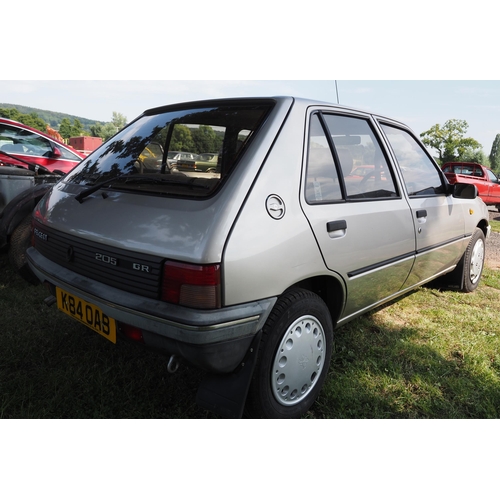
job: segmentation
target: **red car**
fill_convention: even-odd
[[[15,121],[0,117],[0,164],[15,164],[26,168],[28,164],[36,164],[46,168],[52,172],[67,173],[85,157],[75,150],[61,142],[40,131]]]
[[[493,206],[500,210],[500,180],[490,169],[478,163],[468,162],[448,162],[443,165],[442,169],[446,176],[450,184],[461,183],[474,184],[478,190],[478,196],[483,200],[486,205]]]

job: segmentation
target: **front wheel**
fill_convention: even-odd
[[[246,409],[250,416],[266,418],[299,418],[313,405],[321,389],[328,371],[332,351],[333,331],[331,316],[325,303],[314,293],[300,289],[294,289],[284,294],[276,304],[264,327],[257,363],[249,392]]]
[[[472,292],[477,288],[482,274],[485,258],[485,236],[481,229],[476,228],[462,259],[461,264],[463,267],[463,278],[461,290],[464,292]]]
[[[26,259],[26,251],[31,245],[31,223],[32,217],[29,213],[19,224],[12,233],[9,245],[9,259],[12,266],[17,272],[20,275],[28,282],[35,285],[39,283],[39,281],[30,269]]]

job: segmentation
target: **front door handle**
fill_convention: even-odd
[[[418,218],[422,218],[427,217],[427,212],[424,208],[424,210],[418,210],[416,213],[416,217]]]

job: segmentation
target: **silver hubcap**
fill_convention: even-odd
[[[479,280],[482,271],[484,259],[485,250],[483,241],[480,238],[474,245],[471,257],[470,270],[470,279],[473,285]]]
[[[315,386],[324,365],[325,334],[321,324],[314,316],[302,316],[289,327],[282,340],[275,357],[271,377],[271,384],[275,398],[281,405],[292,406],[303,400]]]

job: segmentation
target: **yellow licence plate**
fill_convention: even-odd
[[[112,342],[116,344],[116,323],[114,319],[109,317],[103,313],[101,309],[59,288],[56,288],[56,296],[58,309],[87,326]]]

